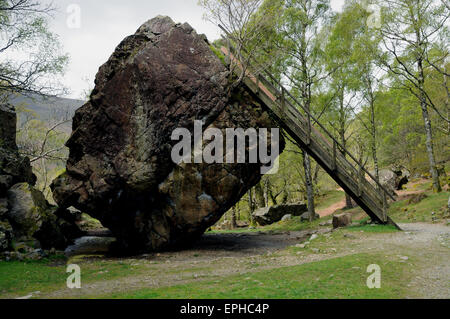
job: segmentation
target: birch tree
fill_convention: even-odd
[[[434,191],[438,193],[442,190],[439,179],[439,175],[435,159],[432,124],[430,116],[430,111],[435,113],[446,122],[450,121],[431,97],[426,87],[427,79],[426,75],[428,70],[435,68],[444,61],[448,59],[449,54],[448,47],[449,32],[447,23],[450,15],[447,2],[434,0],[384,0],[379,4],[383,9],[383,22],[380,31],[383,41],[383,48],[386,53],[387,61],[383,64],[391,74],[401,79],[405,89],[415,96],[422,113],[426,138],[426,147],[433,184]],[[434,43],[438,43],[440,39],[444,39],[447,49],[438,56],[431,57],[430,53]],[[447,78],[448,74],[443,74]]]

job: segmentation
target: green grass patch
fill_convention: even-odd
[[[124,261],[92,258],[83,260],[80,256],[67,262],[64,256],[55,258],[45,259],[38,261],[0,261],[0,298],[5,295],[9,296],[13,295],[17,296],[24,295],[37,291],[44,292],[61,289],[65,289],[67,277],[70,275],[66,272],[67,264],[77,264],[81,267],[82,283],[114,279],[114,278],[147,272],[152,272],[148,264],[134,265],[132,261],[128,260]]]
[[[365,298],[373,299],[380,298],[401,298],[405,296],[405,289],[409,274],[407,269],[411,267],[393,257],[387,257],[381,254],[374,253],[372,254],[358,254],[291,267],[285,267],[257,273],[214,279],[169,287],[165,287],[154,289],[147,289],[131,292],[117,293],[105,296],[103,298],[171,299],[194,299],[198,298],[213,299],[232,299],[236,298],[249,299],[295,299],[346,298],[354,299]],[[366,271],[370,264],[378,264],[382,270],[382,289],[369,289],[365,283],[369,275]]]
[[[364,225],[362,226],[352,226],[345,228],[346,230],[356,232],[360,232],[362,231],[370,233],[387,233],[396,232],[400,231],[394,226],[390,225]]]
[[[408,204],[408,200],[399,201],[392,203],[388,214],[397,222],[433,222],[433,212],[435,213],[434,217],[438,219],[444,218],[450,194],[450,192],[432,193],[434,192],[426,192],[427,198],[416,204]]]
[[[34,291],[41,291],[50,285],[54,285],[56,283],[64,283],[67,277],[65,271],[65,259],[61,257],[51,257],[53,258],[36,261],[28,261],[24,262],[18,261],[0,261],[0,295],[16,292],[19,293],[30,293]]]

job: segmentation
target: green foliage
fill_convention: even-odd
[[[224,55],[220,50],[221,49],[216,48],[214,45],[210,45],[210,47],[214,54],[219,58],[222,63],[222,64],[226,66],[225,56]]]
[[[28,93],[32,92],[48,94],[61,94],[65,92],[60,83],[61,77],[67,65],[68,55],[61,53],[62,49],[57,35],[51,32],[48,21],[54,8],[34,0],[23,0],[19,1],[7,0],[0,0],[0,31],[2,35],[0,39],[0,96],[6,93]]]

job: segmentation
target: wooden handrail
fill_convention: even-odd
[[[255,76],[247,70],[245,70],[247,76],[256,82],[261,89],[269,98],[275,102],[278,101],[276,97],[285,96],[284,93],[293,100],[307,115],[308,120],[306,121],[308,128],[315,132],[331,149],[331,145],[324,136],[313,127],[310,127],[312,119],[332,141],[337,146],[356,163],[359,168],[368,175],[385,194],[395,201],[395,198],[349,151],[330,133],[322,123],[293,96],[289,90],[285,89],[283,85],[269,72],[265,69],[261,70],[275,83],[279,86],[280,90],[272,85],[272,83],[266,79],[259,73]],[[228,57],[236,62],[243,70],[244,68],[241,63],[241,59],[237,59],[234,55],[232,51],[235,51],[233,46],[227,41],[229,49],[222,47],[221,51]],[[287,98],[282,102],[287,104],[288,110],[295,113],[299,116],[303,118],[303,115],[298,110]],[[220,25],[218,26],[230,37],[229,33]],[[347,162],[347,164],[353,167],[351,163],[343,156],[343,160]],[[243,51],[247,53],[247,52],[243,46]],[[383,201],[382,197],[380,200]]]

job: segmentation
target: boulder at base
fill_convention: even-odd
[[[301,221],[308,221],[310,220],[310,216],[309,212],[306,212],[302,214],[301,217]],[[320,219],[320,215],[316,213],[314,219],[317,220],[315,219]]]
[[[346,227],[351,225],[352,223],[352,215],[350,214],[341,214],[333,216],[333,222],[332,220],[333,226],[333,228],[336,229],[342,227]]]
[[[107,62],[101,67],[96,77],[96,85],[88,102],[76,112],[73,122],[73,133],[67,144],[70,150],[66,173],[56,179],[52,185],[54,199],[63,208],[74,207],[101,221],[104,226],[110,229],[118,241],[117,247],[128,253],[159,250],[178,247],[188,244],[217,222],[244,194],[260,180],[261,164],[188,164],[176,165],[171,158],[171,150],[178,142],[171,139],[175,129],[182,128],[193,134],[195,119],[203,122],[203,128],[218,128],[224,136],[226,128],[271,128],[276,126],[267,113],[263,111],[257,98],[243,89],[230,84],[228,70],[211,49],[204,36],[198,34],[187,24],[175,24],[170,18],[159,16],[143,24],[135,34],[124,39]],[[284,140],[280,138],[280,153],[284,146]]]
[[[270,207],[261,208],[257,210],[253,214],[253,218],[260,226],[270,225],[279,221],[286,215],[296,216],[300,216],[306,212],[307,212],[307,204],[292,204],[290,205],[278,205]]]
[[[397,167],[392,169],[383,169],[379,171],[379,176],[381,185],[383,185],[392,195],[397,196],[395,191],[400,190],[409,182],[410,174],[408,170],[401,167]],[[371,179],[370,181],[374,185],[376,184]],[[376,172],[371,172],[374,174]]]
[[[33,238],[38,240],[42,248],[51,249],[51,248],[64,249],[76,238],[80,237],[82,233],[78,226],[73,222],[60,217],[59,215],[65,215],[65,211],[50,205],[46,200],[42,193],[29,184],[25,183],[21,183],[13,186],[8,192],[9,210],[6,215],[12,226],[15,240],[28,240]]]

